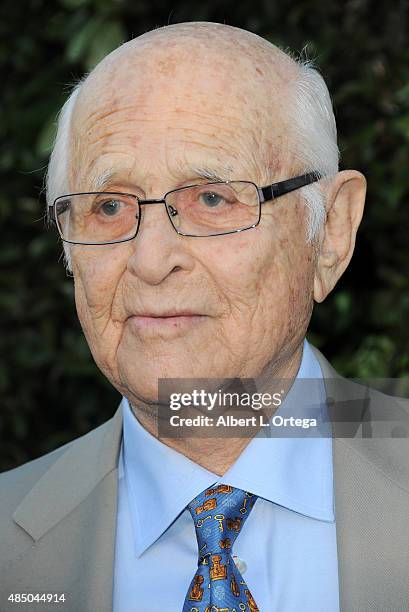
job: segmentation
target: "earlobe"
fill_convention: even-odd
[[[336,281],[332,282],[336,276],[335,272],[339,263],[339,258],[335,252],[328,252],[326,253],[321,253],[318,260],[314,278],[314,300],[318,303],[323,302],[335,285]]]
[[[326,208],[327,216],[325,225],[321,231],[317,247],[319,252],[317,257],[314,281],[314,300],[321,303],[332,290],[350,262],[354,250],[356,234],[362,217],[364,207],[366,190],[366,179],[360,172],[348,170],[337,173],[327,191]]]

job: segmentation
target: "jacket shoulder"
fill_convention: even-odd
[[[332,413],[335,444],[346,447],[370,467],[409,493],[409,400],[403,397],[389,395],[369,386],[359,379],[348,379],[340,375],[320,351],[314,346],[310,345],[313,352],[319,361],[325,385],[327,401],[331,400],[331,406],[336,409]]]
[[[68,451],[80,445],[87,439],[97,436],[106,427],[105,423],[85,434],[65,444],[50,452],[13,469],[7,471],[0,474],[0,498],[2,501],[0,505],[0,522],[4,527],[4,523],[11,519],[14,511],[25,496],[50,468]]]

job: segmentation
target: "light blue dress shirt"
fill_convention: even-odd
[[[142,427],[131,411],[127,400],[123,398],[123,441],[119,464],[119,489],[114,576],[113,612],[181,612],[187,591],[197,566],[198,551],[193,521],[186,506],[199,492],[218,483],[225,483],[260,496],[233,547],[233,554],[238,560],[240,570],[261,612],[339,612],[338,570],[333,496],[332,437],[265,437],[265,433],[253,439],[226,473],[221,477],[205,469],[159,441]],[[311,399],[316,408],[324,405],[325,393],[320,366],[305,339],[302,358],[296,381],[304,378],[319,379]],[[286,399],[275,414],[287,415],[291,388]]]

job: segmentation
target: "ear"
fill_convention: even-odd
[[[314,300],[321,303],[332,290],[350,262],[354,250],[356,234],[361,221],[365,202],[366,188],[366,179],[359,171],[347,170],[337,173],[330,185],[327,194],[326,209],[327,215],[326,222],[320,233],[314,280]]]

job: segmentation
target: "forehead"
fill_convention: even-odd
[[[125,54],[95,72],[84,84],[76,104],[72,128],[74,175],[80,173],[83,179],[98,176],[112,166],[133,169],[136,163],[139,168],[152,169],[156,164],[158,171],[165,163],[175,175],[185,168],[205,166],[216,171],[220,166],[233,169],[245,165],[253,175],[259,167],[279,164],[279,156],[273,152],[282,150],[285,117],[283,99],[273,93],[278,87],[267,73],[268,67],[265,60],[256,61],[247,55],[217,54],[194,47],[190,49],[185,45],[159,49],[143,49],[130,56]]]

